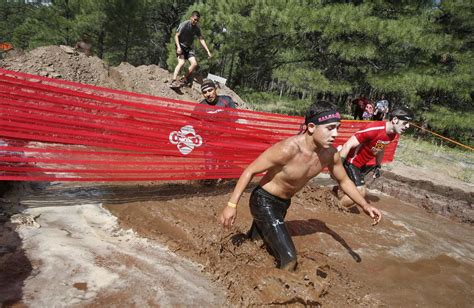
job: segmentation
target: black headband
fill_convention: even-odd
[[[312,124],[319,125],[326,124],[336,122],[340,122],[341,118],[340,114],[338,111],[334,110],[330,110],[325,112],[316,114],[310,117],[305,119],[305,124],[314,123]]]

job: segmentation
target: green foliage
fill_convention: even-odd
[[[276,94],[272,93],[256,91],[248,88],[244,89],[239,88],[238,91],[242,99],[250,106],[257,111],[261,111],[275,113],[279,113],[283,114],[304,116],[306,111],[312,102],[308,99],[304,100],[287,97],[280,97]]]
[[[27,17],[21,25],[17,27],[13,33],[13,45],[16,47],[31,49],[46,45],[52,45],[67,44],[69,37],[69,32],[68,32],[70,21],[57,14],[57,12],[46,7],[40,7],[32,12],[31,16]]]
[[[474,121],[474,111],[455,111],[442,106],[433,106],[431,110],[422,114],[423,117],[428,125],[428,128],[441,135],[448,137],[471,147],[474,147],[474,129],[473,125]],[[443,142],[450,147],[455,145],[449,142]],[[443,143],[441,138],[436,138],[438,143]]]

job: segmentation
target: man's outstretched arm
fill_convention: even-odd
[[[335,153],[334,158],[334,162],[328,166],[329,171],[333,174],[334,178],[338,181],[339,185],[346,195],[354,201],[357,205],[361,207],[366,214],[373,218],[373,225],[378,224],[382,217],[380,211],[376,208],[368,204],[364,197],[360,194],[355,185],[350,179],[347,175],[342,165],[342,161],[339,153]]]
[[[212,55],[209,49],[208,48],[206,43],[203,37],[200,37],[199,39],[200,43],[204,49],[205,49],[207,53],[209,58],[213,57],[212,56]]]

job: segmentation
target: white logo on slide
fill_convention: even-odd
[[[181,154],[186,155],[192,152],[193,149],[202,145],[202,137],[196,134],[194,129],[192,125],[187,125],[182,127],[180,131],[174,131],[169,134],[169,139],[172,144],[177,144],[177,147]]]

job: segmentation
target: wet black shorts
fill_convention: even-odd
[[[277,261],[279,269],[283,267],[292,261],[296,262],[296,250],[293,242],[285,224],[284,219],[291,202],[289,199],[283,199],[275,196],[266,191],[258,185],[253,191],[250,198],[250,211],[254,219],[251,231],[256,229],[258,233]]]
[[[343,165],[346,172],[349,177],[354,183],[357,187],[360,186],[364,186],[365,184],[364,176],[361,171],[361,169],[346,161]]]

